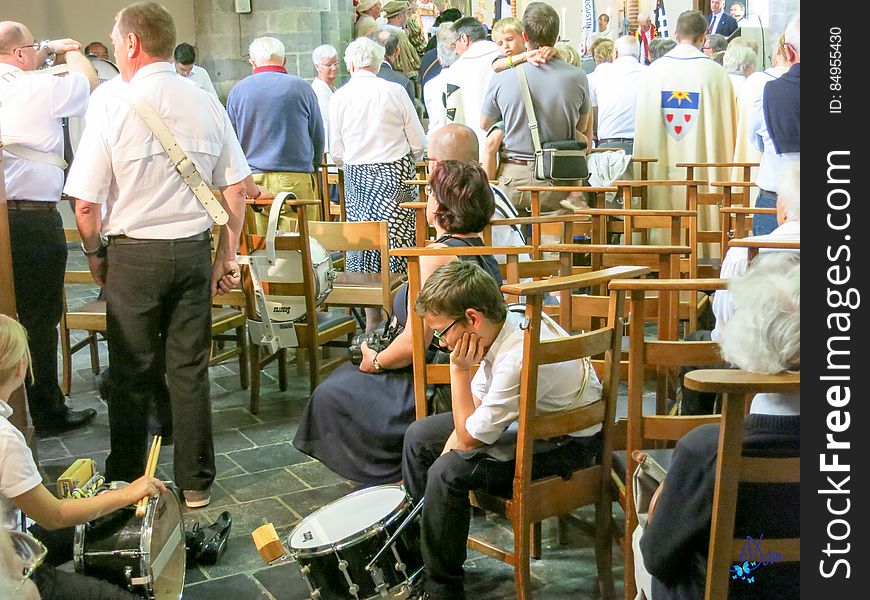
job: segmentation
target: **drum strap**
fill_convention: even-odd
[[[2,143],[0,146],[4,150],[20,158],[27,160],[44,163],[64,169],[67,167],[67,162],[61,157],[52,153],[44,152],[32,149],[20,144],[15,143],[11,144]]]
[[[148,126],[172,162],[176,170],[214,221],[221,226],[228,222],[228,214],[204,180],[193,162],[187,155],[178,143],[172,132],[150,104],[140,97],[125,98]]]

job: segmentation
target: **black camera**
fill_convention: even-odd
[[[351,362],[356,365],[361,364],[363,356],[361,349],[361,345],[364,341],[369,348],[376,352],[384,350],[401,332],[403,328],[398,322],[397,318],[394,316],[384,325],[380,325],[373,331],[356,335],[352,340],[351,344],[348,350]]]

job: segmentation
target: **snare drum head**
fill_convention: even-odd
[[[386,521],[392,516],[399,512],[406,502],[405,491],[398,485],[384,485],[365,489],[352,493],[325,506],[305,518],[290,534],[289,546],[296,551],[311,551],[316,552],[350,540],[378,523]]]
[[[142,541],[143,549],[150,557],[150,562],[147,568],[151,572],[152,592],[155,600],[176,600],[181,597],[184,585],[186,562],[186,550],[180,501],[173,491],[166,491],[149,503],[144,520],[145,531]]]

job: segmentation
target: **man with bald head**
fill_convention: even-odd
[[[427,152],[430,176],[438,167],[439,161],[450,160],[478,163],[478,142],[476,133],[468,126],[456,123],[450,123],[440,128],[430,136]],[[515,226],[499,226],[492,229],[492,246],[518,246],[525,245],[525,239],[519,228]],[[517,211],[499,188],[490,184],[495,200],[495,211],[493,218],[497,219],[518,217]],[[495,256],[499,262],[505,262],[505,256]]]
[[[4,21],[0,23],[0,130],[2,134],[4,167],[16,303],[20,321],[27,330],[33,366],[33,379],[27,378],[26,389],[31,416],[38,435],[55,435],[87,424],[97,413],[92,409],[74,411],[67,407],[58,383],[57,368],[57,328],[63,309],[63,286],[67,255],[62,219],[55,207],[61,196],[64,174],[62,117],[85,115],[90,92],[99,82],[96,72],[76,41],[69,39],[36,42],[30,30],[20,22]],[[70,73],[64,77],[32,73],[49,61],[67,64]]]
[[[92,98],[78,152],[90,160],[74,162],[64,192],[77,199],[76,220],[92,275],[106,291],[108,344],[112,390],[108,401],[111,447],[104,472],[107,480],[135,481],[145,469],[149,404],[156,401],[161,381],[168,386],[174,441],[174,478],[189,509],[207,506],[215,473],[208,366],[211,337],[211,296],[226,293],[240,284],[240,270],[236,260],[247,190],[259,195],[250,176],[251,172],[225,109],[216,97],[177,75],[171,60],[176,41],[174,20],[162,5],[141,1],[118,12],[111,35],[120,76],[101,85]],[[205,185],[220,190],[218,201],[228,216],[212,255],[210,232],[216,220],[192,191],[145,121],[137,115],[132,103],[150,105],[170,131]]]

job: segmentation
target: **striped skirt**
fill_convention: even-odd
[[[390,248],[415,246],[415,214],[413,210],[399,208],[399,203],[416,201],[418,196],[416,186],[406,186],[402,181],[415,178],[415,162],[410,154],[395,162],[357,165],[345,164],[345,197],[347,221],[387,221]],[[373,251],[348,251],[346,258],[346,270],[356,272],[379,272],[381,268],[380,252]],[[407,259],[390,256],[390,272],[403,273],[407,271]]]

